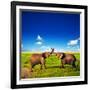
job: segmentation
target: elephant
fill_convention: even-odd
[[[45,59],[49,57],[54,51],[54,49],[52,47],[51,50],[53,51],[49,52],[44,52],[40,54],[36,53],[37,54],[32,54],[30,58],[30,63],[31,65],[30,70],[32,73],[32,68],[36,65],[40,64],[41,66],[41,70],[43,65],[45,69],[46,67],[46,63],[45,65],[46,61]]]
[[[64,68],[64,64],[71,64],[75,69],[76,65],[75,66],[76,58],[74,55],[74,54],[61,53],[59,52],[60,53],[56,53],[56,55],[59,59],[60,60],[61,58],[61,62],[62,66],[60,67]]]

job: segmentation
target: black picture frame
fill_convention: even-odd
[[[11,4],[11,87],[12,89],[17,88],[30,88],[35,87],[33,88],[38,87],[42,87],[57,86],[61,86],[70,85],[74,85],[87,84],[88,82],[88,75],[87,68],[88,70],[87,66],[88,68],[87,64],[88,66],[87,56],[88,54],[87,51],[88,53],[87,49],[88,45],[87,47],[87,39],[88,41],[87,35],[88,31],[87,30],[87,24],[88,26],[87,19],[88,21],[87,17],[88,13],[87,8],[89,7],[82,5],[76,5],[62,4],[58,4],[44,3],[40,3],[26,2],[12,1]],[[45,7],[49,7],[62,8],[70,8],[79,9],[83,9],[84,11],[84,19],[85,17],[84,22],[85,20],[84,27],[84,36],[85,34],[84,41],[84,51],[85,49],[84,56],[85,56],[84,59],[84,66],[85,64],[84,71],[85,71],[84,74],[84,81],[80,81],[66,82],[59,82],[51,83],[35,84],[25,84],[17,85],[16,82],[16,72],[17,74],[16,69],[16,48],[17,50],[16,45],[16,6],[36,6],[43,7],[41,6]]]

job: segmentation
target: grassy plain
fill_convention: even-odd
[[[66,63],[65,68],[60,68],[61,62],[60,63],[61,59],[60,61],[55,55],[53,55],[46,59],[46,65],[47,69],[44,69],[40,70],[40,65],[39,64],[34,67],[33,69],[33,73],[32,74],[29,72],[30,68],[30,56],[33,54],[29,52],[22,52],[21,55],[21,70],[24,70],[23,73],[21,71],[21,79],[25,74],[29,74],[27,76],[27,78],[37,78],[52,77],[59,77],[74,76],[79,76],[80,74],[80,53],[74,53],[74,54],[77,59],[76,63],[74,64],[76,64],[76,68],[74,68],[70,65],[67,65]]]

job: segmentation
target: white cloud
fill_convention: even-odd
[[[78,41],[79,40],[72,40],[70,41],[69,41],[68,45],[74,46],[72,45],[77,45]]]
[[[43,38],[39,35],[36,37],[38,38],[36,39],[41,41],[42,39]]]
[[[81,39],[79,37],[78,39],[69,41],[67,45],[72,46],[77,45],[79,40]]]
[[[56,48],[55,47],[54,52],[58,52],[60,50]]]
[[[42,38],[39,34],[37,37],[37,41],[36,44],[38,45],[42,45]]]
[[[35,43],[38,45],[42,45],[42,43],[43,42],[39,41]]]
[[[55,48],[54,52],[63,52],[66,51],[62,48],[58,48],[60,49],[56,48]]]
[[[51,50],[50,46],[41,46],[41,49],[44,51],[50,51]]]
[[[62,52],[66,51],[67,50],[61,49],[59,50]]]
[[[49,49],[51,47],[47,46],[41,46],[42,49]]]
[[[43,40],[41,36],[39,34],[36,39],[37,40],[36,43],[38,45],[42,45],[43,42],[41,41]]]

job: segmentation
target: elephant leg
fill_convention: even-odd
[[[65,61],[63,60],[61,60],[61,66],[59,67],[64,68]]]
[[[42,64],[39,65],[41,65],[40,69],[42,70]]]
[[[41,60],[41,68],[43,66],[45,70],[46,68],[45,61],[43,57]]]
[[[75,61],[73,61],[72,64],[73,67],[76,68]]]
[[[44,67],[46,70],[46,64],[44,62]]]
[[[30,68],[30,72],[33,72],[33,69],[35,65],[31,64]]]

